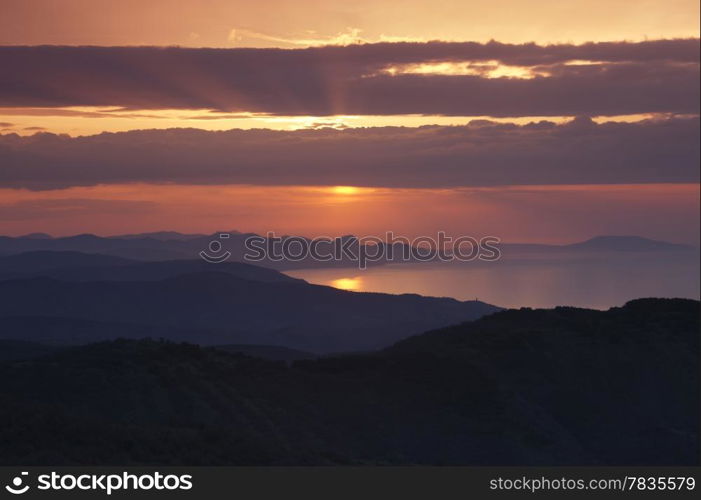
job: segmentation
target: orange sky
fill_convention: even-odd
[[[452,235],[498,236],[506,241],[566,243],[602,234],[634,234],[666,240],[698,244],[699,206],[699,186],[694,184],[669,184],[578,186],[527,186],[491,188],[407,189],[317,187],[200,186],[132,184],[73,188],[52,191],[0,190],[0,234],[23,234],[29,231],[65,235],[87,232],[103,235],[164,230],[175,230],[186,233],[231,230],[314,236],[336,236],[341,234],[382,235],[389,231],[411,238],[443,231]]]
[[[570,121],[571,116],[536,116],[497,118],[486,116],[395,115],[323,116],[272,116],[243,113],[218,113],[207,110],[139,110],[135,111],[93,107],[51,108],[0,108],[0,133],[16,133],[20,135],[32,135],[38,132],[47,132],[77,136],[95,135],[104,132],[118,132],[139,129],[165,129],[177,127],[192,127],[205,130],[229,130],[235,128],[246,129],[263,128],[277,130],[294,130],[327,127],[337,128],[398,126],[415,127],[426,125],[458,126],[465,125],[474,120],[489,120],[498,122],[524,124],[545,120],[560,124]],[[639,114],[599,117],[594,117],[595,122],[631,122],[659,117],[654,114]]]
[[[538,0],[449,0],[436,3],[423,0],[268,0],[264,2],[252,2],[248,0],[201,0],[194,2],[171,0],[31,0],[3,0],[0,21],[0,44],[133,45],[168,45],[222,47],[293,47],[360,41],[436,40],[524,42],[548,43],[617,40],[635,40],[699,36],[699,3],[695,0]]]
[[[338,189],[331,187],[184,186],[180,185],[120,184],[41,191],[0,188],[0,234],[19,234],[38,231],[59,235],[87,232],[106,234],[162,230],[197,232],[234,229],[259,232],[271,230],[303,235],[380,234],[390,230],[410,237],[442,230],[452,234],[496,235],[508,241],[570,242],[601,234],[635,234],[674,241],[699,243],[699,185],[675,184],[423,189]],[[256,47],[300,48],[330,44],[435,40],[547,44],[699,37],[699,0],[451,0],[436,3],[425,0],[274,0],[262,2],[231,0],[178,1],[174,0],[0,0],[0,45],[66,45],[131,46],[138,45],[235,48]],[[427,124],[460,125],[479,117],[427,115],[301,116],[234,114],[200,109],[174,110],[122,109],[115,107],[0,107],[0,133],[28,135],[41,131],[82,135],[138,129],[188,127],[216,130],[236,128],[296,129],[329,126],[338,128],[395,125],[414,127]],[[531,77],[518,68],[497,68],[495,76]],[[629,121],[651,117],[650,115],[595,117],[597,121]],[[540,117],[519,116],[502,120],[521,124],[538,121]],[[548,116],[548,121],[563,122],[572,117]],[[432,71],[465,71],[459,68],[428,68]],[[399,68],[398,71],[421,72],[426,68]]]

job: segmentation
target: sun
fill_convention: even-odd
[[[354,195],[360,193],[360,189],[356,187],[352,186],[336,186],[332,188],[333,193],[339,195]]]

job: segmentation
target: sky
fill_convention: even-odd
[[[234,229],[264,233],[271,230],[308,236],[397,232],[411,236],[446,231],[453,234],[495,235],[507,241],[573,242],[601,234],[632,234],[692,244],[699,244],[699,5],[697,1],[445,1],[273,1],[267,2],[205,1],[0,0],[0,87],[0,234],[18,235],[38,231],[61,235],[89,232],[103,234],[163,230],[198,232]]]
[[[493,39],[509,43],[555,43],[699,37],[699,3],[693,0],[544,0],[528,2],[520,0],[492,0],[488,1],[449,0],[438,3],[421,0],[392,1],[388,0],[268,0],[262,3],[243,0],[151,0],[147,2],[140,0],[3,0],[0,21],[0,45],[88,45],[111,46],[137,45],[203,47],[279,47],[290,48],[360,40],[371,42],[386,41],[424,41],[437,40],[486,42]]]

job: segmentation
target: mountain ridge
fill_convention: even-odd
[[[414,336],[380,352],[295,361],[290,364],[262,360],[217,349],[168,342],[119,340],[66,349],[26,361],[0,363],[0,432],[2,464],[163,465],[586,465],[641,465],[676,466],[698,464],[699,301],[677,299],[646,299],[603,311],[572,308],[506,310],[475,321]]]
[[[135,260],[147,261],[162,260],[193,260],[199,258],[200,252],[206,251],[212,241],[221,241],[218,233],[207,235],[185,235],[180,233],[173,239],[166,239],[149,237],[145,234],[129,235],[122,239],[117,236],[109,237],[102,237],[90,234],[44,239],[0,236],[0,255],[10,255],[39,250],[46,251],[74,251],[115,256]],[[502,250],[502,257],[521,252],[594,252],[611,251],[615,252],[632,251],[693,251],[697,246],[654,240],[638,236],[598,236],[584,241],[561,245],[530,243],[513,243],[503,242],[498,245]],[[260,266],[283,270],[290,269],[340,267],[357,265],[356,261],[348,260],[323,262],[309,258],[302,260],[285,260],[279,261],[268,258],[254,263]],[[248,262],[243,258],[246,252],[245,240],[254,233],[228,232],[229,237],[222,243],[223,250],[230,251],[229,262]],[[390,261],[368,261],[368,265],[381,265]],[[394,252],[398,257],[402,252]],[[346,239],[355,237],[346,235]],[[374,251],[367,254],[373,255]]]
[[[326,352],[373,349],[396,341],[400,336],[419,333],[428,329],[474,318],[496,311],[498,307],[478,301],[461,302],[451,298],[425,297],[411,294],[401,295],[351,292],[292,279],[274,282],[254,281],[216,271],[182,274],[152,281],[65,281],[40,276],[0,281],[0,317],[51,317],[112,323],[126,323],[152,328],[216,331],[216,344],[235,343],[277,345],[316,352]]]

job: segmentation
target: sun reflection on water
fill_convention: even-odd
[[[341,278],[333,280],[328,284],[333,287],[344,290],[358,291],[358,290],[362,289],[362,277],[353,277],[351,278]]]

